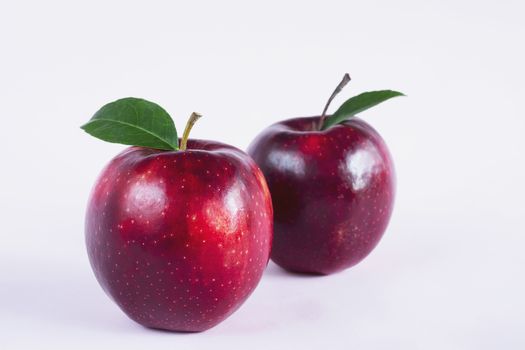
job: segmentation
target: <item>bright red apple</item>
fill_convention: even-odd
[[[232,146],[211,141],[183,140],[180,150],[163,150],[141,147],[131,147],[114,158],[102,172],[92,191],[86,215],[86,239],[89,258],[97,279],[105,291],[131,319],[147,327],[179,331],[203,331],[219,323],[240,307],[257,285],[268,262],[272,239],[272,209],[270,196],[263,175],[248,155]],[[99,131],[88,130],[93,134]]]
[[[388,98],[401,95],[391,90],[363,94],[344,104],[338,113],[327,117],[321,116],[292,119],[277,123],[264,130],[250,145],[248,151],[264,173],[272,196],[274,212],[274,238],[271,256],[272,260],[285,269],[301,273],[328,274],[353,266],[367,256],[378,243],[386,228],[393,209],[395,186],[394,168],[390,154],[382,138],[370,125],[355,117],[350,112],[363,110]],[[341,89],[350,77],[346,76],[330,99]],[[329,118],[339,118],[337,122]]]

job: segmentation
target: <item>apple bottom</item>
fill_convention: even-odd
[[[301,219],[290,222],[287,218],[276,217],[274,228],[274,242],[270,258],[281,267],[291,272],[320,275],[326,275],[338,272],[354,266],[364,259],[377,245],[382,237],[387,225],[390,212],[377,213],[366,207],[353,209],[352,197],[347,200],[329,195],[322,199],[323,194],[314,194],[315,200],[311,199],[312,203],[316,203],[315,207],[306,205],[302,210]],[[295,201],[288,188],[288,196],[275,206],[280,214],[286,217],[290,203]],[[304,201],[304,193],[294,199]],[[318,209],[320,205],[325,209]]]
[[[257,280],[262,274],[264,267],[256,270],[252,269],[250,273],[239,271],[230,270],[230,274],[213,273],[209,268],[205,273],[199,268],[193,270],[193,266],[202,266],[202,262],[198,262],[187,258],[187,263],[182,263],[174,258],[172,263],[147,259],[137,262],[135,268],[113,269],[114,276],[121,276],[113,279],[107,279],[101,285],[128,317],[145,327],[180,332],[201,332],[213,327],[227,318],[239,308],[254,290],[251,286],[247,288],[245,284]],[[134,254],[130,259],[137,258]],[[181,274],[181,270],[188,271]],[[134,271],[128,273],[123,271]]]

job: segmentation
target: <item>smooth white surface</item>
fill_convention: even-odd
[[[174,2],[98,1],[80,2],[52,1],[5,1],[0,3],[0,107],[2,159],[0,169],[0,349],[167,349],[284,349],[523,349],[525,345],[524,260],[525,176],[525,68],[523,1],[318,1],[266,1],[258,4],[242,1]],[[126,318],[103,293],[92,275],[85,252],[83,232],[84,210],[90,188],[103,165],[124,147],[95,140],[78,129],[104,103],[125,96],[139,96],[159,102],[172,114],[180,131],[192,110],[206,115],[192,131],[192,137],[218,139],[244,149],[260,130],[279,119],[320,113],[328,95],[346,70],[354,79],[333,105],[363,90],[390,88],[405,92],[409,97],[392,100],[361,115],[385,137],[396,162],[399,190],[395,212],[385,237],[368,259],[353,269],[327,278],[308,278],[286,274],[271,263],[256,292],[236,314],[212,330],[199,334],[174,334],[144,329]]]

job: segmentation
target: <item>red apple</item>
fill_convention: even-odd
[[[259,135],[248,148],[248,152],[264,173],[272,196],[274,212],[274,238],[271,257],[274,262],[287,270],[304,273],[328,274],[348,268],[358,263],[369,254],[378,243],[386,228],[393,209],[395,186],[394,167],[388,150],[382,138],[370,125],[355,117],[337,123],[327,128],[322,128],[324,116],[318,116],[286,120],[270,126]],[[356,105],[362,109],[363,101],[373,106],[378,100],[400,95],[390,90],[363,94],[349,103],[345,108],[355,110]]]
[[[270,196],[263,175],[248,155],[232,146],[211,141],[189,140],[182,150],[161,150],[132,146],[114,158],[102,172],[92,191],[88,206],[86,220],[86,239],[89,258],[97,279],[105,291],[131,319],[147,327],[179,331],[203,331],[218,324],[242,305],[257,285],[268,262],[272,240],[272,209]]]

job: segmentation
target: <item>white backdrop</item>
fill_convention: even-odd
[[[428,0],[370,1],[266,1],[258,4],[244,1],[94,1],[47,1],[0,1],[0,108],[2,157],[0,175],[0,349],[47,348],[201,349],[210,346],[215,349],[329,348],[334,349],[521,349],[525,347],[524,219],[525,215],[525,124],[524,120],[525,64],[523,1]],[[172,114],[180,131],[192,110],[205,114],[191,133],[195,137],[221,140],[244,149],[258,132],[271,123],[289,117],[318,114],[335,85],[347,70],[354,79],[335,102],[336,106],[351,95],[370,89],[398,89],[409,96],[388,102],[361,115],[383,135],[395,159],[398,179],[398,194],[394,215],[383,241],[363,263],[350,270],[329,277],[311,278],[288,275],[271,263],[256,292],[236,314],[212,330],[199,334],[176,334],[145,329],[131,321],[103,294],[90,269],[84,247],[83,220],[88,193],[99,171],[123,146],[108,144],[88,136],[79,129],[103,103],[125,96],[145,97],[159,103]]]

